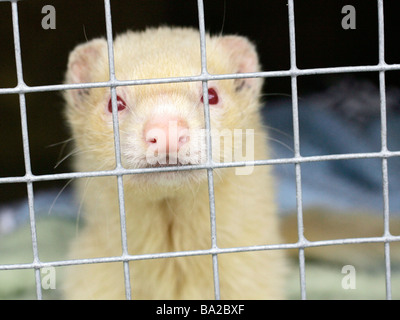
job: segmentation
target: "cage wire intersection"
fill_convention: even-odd
[[[121,81],[116,79],[114,65],[112,22],[110,0],[104,0],[106,28],[106,37],[108,48],[110,78],[107,82],[93,83],[29,86],[24,83],[20,40],[17,0],[0,0],[11,3],[15,58],[18,83],[15,88],[0,88],[0,94],[19,94],[19,99],[25,170],[25,176],[0,178],[0,183],[26,183],[33,255],[33,262],[29,263],[0,265],[0,270],[34,269],[37,299],[42,299],[42,293],[40,269],[46,267],[54,267],[84,264],[115,262],[122,262],[124,267],[126,299],[132,299],[129,269],[129,261],[203,255],[211,255],[214,275],[214,291],[215,299],[220,299],[218,264],[218,255],[226,253],[267,250],[298,249],[301,299],[306,299],[306,285],[304,248],[334,245],[369,243],[384,243],[386,298],[391,299],[391,283],[390,242],[400,241],[400,236],[390,235],[389,228],[388,158],[400,156],[400,151],[389,151],[387,147],[386,104],[385,71],[400,70],[400,64],[389,64],[385,63],[384,38],[384,23],[383,0],[377,0],[379,37],[379,61],[377,65],[305,69],[298,69],[296,63],[294,0],[288,0],[289,35],[290,47],[290,69],[286,70],[236,74],[226,74],[210,75],[207,70],[204,9],[202,0],[197,0],[201,56],[201,74],[196,76]],[[123,86],[200,81],[202,82],[205,101],[205,123],[206,131],[210,131],[210,120],[208,100],[208,81],[215,80],[247,78],[252,77],[290,77],[291,81],[294,145],[294,156],[290,158],[235,162],[213,163],[211,156],[211,134],[206,135],[208,161],[206,164],[171,167],[136,169],[126,169],[122,167],[120,149],[116,101],[116,87]],[[112,170],[91,172],[77,172],[37,175],[32,174],[31,166],[25,94],[33,92],[45,92],[110,86],[112,97],[116,168]],[[211,249],[134,255],[128,254],[124,204],[123,175],[151,172],[189,170],[201,170],[207,169],[210,210],[211,234]],[[34,206],[33,182],[72,179],[99,176],[116,176],[118,185],[122,243],[122,255],[111,257],[43,262],[39,258]],[[300,145],[297,84],[297,76],[348,73],[350,72],[379,72],[379,82],[381,125],[381,152],[375,152],[312,156],[303,157],[300,153]],[[293,164],[295,168],[296,184],[296,199],[298,230],[298,241],[294,243],[225,248],[217,247],[216,216],[213,185],[213,168],[239,167],[249,165],[274,165],[276,164]],[[382,236],[315,241],[305,239],[303,225],[301,171],[301,163],[324,161],[365,158],[379,158],[382,162],[382,179],[384,232]]]

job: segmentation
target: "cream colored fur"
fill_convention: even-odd
[[[174,173],[127,175],[123,176],[129,254],[140,254],[209,249],[211,245],[208,189],[206,170]],[[214,179],[217,226],[217,243],[220,248],[281,243],[275,205],[273,181],[268,166],[257,166],[251,175],[236,175],[235,168],[214,170]],[[191,29],[159,28],[138,32],[128,32],[117,37],[114,43],[116,75],[119,80],[195,75],[200,73],[199,33]],[[201,82],[188,83],[117,87],[117,94],[123,96],[129,106],[127,110],[119,113],[122,163],[125,168],[139,168],[144,166],[142,155],[145,150],[142,134],[144,122],[156,114],[178,115],[187,121],[190,129],[204,128],[203,105],[199,103],[202,92]],[[129,263],[133,299],[214,299],[212,259],[210,255],[198,256],[136,261]],[[114,169],[115,161],[111,118],[106,109],[110,94],[109,87],[89,90],[68,90],[65,95],[67,103],[66,114],[76,145],[75,168],[79,171]],[[116,177],[83,178],[77,181],[77,194],[82,204],[83,225],[71,249],[70,258],[112,257],[121,255],[121,240],[118,198]],[[282,252],[273,250],[218,255],[221,295],[221,299],[279,299],[284,297],[285,259]],[[228,80],[208,83],[218,89],[220,106],[210,106],[212,129],[255,129],[255,159],[267,159],[266,131],[262,128],[259,112],[259,101],[262,79]],[[119,262],[68,267],[65,285],[65,297],[69,299],[125,299],[123,264]],[[259,70],[257,55],[251,43],[244,38],[236,36],[207,37],[207,66],[210,73],[252,72]],[[104,39],[97,39],[77,47],[71,54],[67,74],[67,83],[108,81],[107,45]],[[205,146],[199,137],[191,136],[191,143],[197,140],[197,146],[190,144],[194,156],[189,159],[194,164],[204,161],[196,156]],[[216,161],[226,161],[227,153],[215,154]]]

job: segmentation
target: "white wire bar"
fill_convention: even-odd
[[[387,151],[387,121],[386,106],[385,71],[381,70],[379,73],[380,105],[381,115],[381,149],[383,152]],[[390,219],[389,214],[389,196],[388,173],[387,157],[382,159],[383,207],[384,231],[384,235],[390,235],[390,231],[389,223]],[[379,64],[384,65],[385,63],[384,18],[383,0],[378,0],[378,18]],[[385,242],[384,245],[385,267],[385,275],[386,297],[390,301],[392,297],[391,284],[391,274],[390,251],[390,246],[389,242]]]
[[[0,270],[34,269],[37,299],[42,299],[40,268],[111,262],[121,262],[123,266],[126,299],[135,298],[132,292],[129,265],[131,261],[205,255],[210,255],[212,259],[215,299],[220,299],[220,291],[218,261],[218,255],[239,252],[271,250],[299,249],[300,294],[302,299],[306,299],[305,255],[304,250],[312,247],[336,245],[370,243],[380,243],[384,244],[386,299],[392,299],[391,276],[390,242],[400,242],[400,236],[391,236],[389,225],[390,215],[389,208],[388,159],[392,157],[400,157],[400,151],[391,151],[387,149],[386,96],[385,71],[400,70],[400,64],[389,64],[385,63],[384,38],[384,21],[383,0],[377,0],[379,37],[379,60],[378,65],[306,69],[298,69],[296,63],[296,44],[294,0],[288,0],[289,35],[290,47],[290,70],[256,72],[252,73],[210,75],[207,70],[204,5],[202,0],[197,0],[201,62],[201,74],[196,76],[120,81],[115,78],[111,9],[109,0],[104,1],[110,77],[109,81],[94,83],[29,86],[24,83],[19,29],[17,0],[0,0],[0,2],[11,2],[15,56],[18,84],[13,88],[0,88],[0,94],[18,94],[19,98],[25,170],[25,176],[1,177],[0,184],[11,183],[26,183],[33,256],[33,263],[0,265]],[[206,132],[210,133],[210,119],[208,99],[208,81],[245,78],[260,77],[266,78],[287,77],[291,79],[294,149],[294,157],[275,159],[219,163],[213,162],[211,151],[211,134],[206,134],[207,152],[207,160],[206,164],[156,168],[128,169],[122,167],[121,160],[118,119],[116,104],[116,87],[125,86],[182,82],[202,82],[205,108],[204,112]],[[57,91],[84,88],[98,88],[109,87],[111,91],[112,103],[116,168],[112,170],[88,172],[71,172],[54,174],[34,175],[31,170],[30,152],[25,97],[26,93]],[[123,175],[142,173],[207,169],[211,235],[211,248],[206,250],[196,250],[135,255],[128,254],[124,200]],[[122,256],[42,262],[39,258],[34,207],[33,182],[82,178],[100,176],[115,176],[117,181],[122,247]],[[359,72],[379,72],[380,109],[381,113],[381,150],[377,152],[324,155],[316,156],[301,156],[300,145],[297,80],[298,76],[307,76],[324,74],[356,73]],[[276,165],[278,164],[293,164],[295,168],[297,221],[298,225],[298,241],[294,243],[225,248],[219,248],[217,244],[217,234],[213,170],[219,168],[238,167],[250,165]],[[302,163],[351,159],[365,159],[376,158],[382,160],[382,184],[384,229],[381,237],[350,238],[319,241],[308,241],[304,235],[301,172]]]
[[[294,6],[293,0],[289,0],[288,3],[289,29],[290,53],[290,63],[293,74],[291,78],[292,106],[293,126],[294,148],[294,157],[300,157],[300,137],[299,128],[298,105],[297,76],[294,72],[297,70],[296,57],[295,23]],[[306,245],[306,240],[304,234],[303,216],[302,207],[302,197],[301,174],[301,164],[296,162],[295,166],[296,188],[297,226],[298,224],[298,241],[302,244]],[[306,294],[305,263],[304,246],[299,246],[299,265],[300,289],[301,299],[306,300]]]
[[[155,172],[160,172],[194,170],[209,169],[250,166],[290,164],[315,162],[326,161],[343,160],[366,159],[400,157],[400,151],[381,151],[379,152],[357,153],[324,155],[310,156],[301,156],[287,158],[271,159],[248,161],[241,161],[218,163],[194,165],[176,166],[153,168],[132,169],[118,168],[111,170],[61,173],[37,175],[31,174],[23,176],[1,177],[0,180],[0,184],[7,183],[25,183],[29,181],[35,182],[57,180],[66,180],[78,178],[109,176],[136,174]]]
[[[384,63],[384,64],[361,66],[332,67],[324,68],[315,68],[290,70],[268,71],[234,74],[208,74],[192,76],[161,78],[148,79],[126,80],[113,80],[102,82],[91,83],[69,84],[46,85],[38,86],[29,86],[25,84],[19,84],[13,88],[0,88],[0,94],[13,94],[39,92],[61,91],[63,90],[78,89],[93,88],[125,86],[171,83],[205,81],[250,78],[274,78],[281,77],[304,76],[327,74],[358,73],[367,72],[392,71],[400,70],[400,64],[390,64]]]
[[[156,253],[121,256],[108,257],[85,259],[78,259],[54,261],[33,263],[12,264],[0,265],[0,270],[29,269],[35,268],[52,267],[87,264],[132,261],[169,258],[219,254],[223,254],[245,252],[269,250],[277,250],[298,249],[304,247],[311,248],[315,247],[341,245],[358,244],[373,243],[396,242],[400,242],[400,236],[386,235],[378,237],[373,237],[351,238],[329,240],[313,241],[307,240],[306,244],[298,242],[294,243],[289,243],[269,245],[261,245],[238,247],[211,249]]]
[[[123,175],[117,175],[118,195],[119,206],[122,250],[122,257],[126,257],[128,253],[125,206],[123,180]],[[109,67],[110,81],[116,80],[115,73],[112,26],[111,9],[109,0],[104,0],[106,27],[107,36],[106,38],[108,47]],[[111,87],[112,114],[114,135],[115,152],[116,164],[116,168],[122,168],[121,160],[120,141],[116,92],[116,87]],[[125,294],[127,300],[131,300],[131,291],[130,278],[129,261],[124,259],[123,263],[125,286]]]
[[[208,84],[206,80],[202,81],[204,102],[204,109],[206,136],[207,162],[211,165],[207,170],[210,217],[211,235],[211,246],[213,250],[218,249],[217,244],[216,221],[215,201],[214,192],[214,188],[212,152],[211,130],[209,106],[208,95]],[[200,40],[201,62],[201,75],[208,75],[207,67],[206,48],[206,39],[204,9],[204,5],[202,0],[198,0],[198,10],[199,24]],[[218,272],[218,258],[217,254],[212,254],[213,275],[214,283],[214,295],[216,300],[220,300],[219,270]]]
[[[36,265],[40,264],[38,249],[36,226],[34,207],[34,197],[32,181],[27,180],[27,190],[29,214],[32,246],[33,254],[33,259],[35,278],[37,299],[42,300],[42,294],[40,268]],[[12,12],[12,20],[14,43],[16,66],[18,86],[24,86],[22,60],[21,53],[18,14],[17,2],[11,2]],[[22,137],[23,143],[23,149],[25,169],[25,173],[27,177],[32,175],[31,167],[27,121],[26,104],[25,95],[22,91],[19,95]]]

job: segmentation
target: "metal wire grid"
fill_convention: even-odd
[[[220,299],[218,267],[218,254],[249,251],[288,249],[299,249],[300,290],[302,299],[306,299],[306,285],[304,248],[320,246],[367,243],[384,243],[386,295],[387,299],[391,299],[390,241],[400,241],[400,236],[392,236],[389,231],[389,207],[387,158],[400,156],[400,151],[388,151],[387,145],[385,71],[400,70],[400,64],[386,65],[384,47],[384,23],[383,0],[377,0],[379,32],[379,61],[378,65],[364,66],[305,69],[297,69],[296,58],[294,0],[288,0],[289,33],[290,47],[290,70],[260,72],[241,74],[210,75],[207,70],[203,0],[197,0],[200,37],[201,59],[201,74],[197,76],[123,81],[116,80],[114,65],[112,27],[110,0],[104,0],[106,28],[109,59],[110,81],[95,83],[36,86],[27,86],[24,82],[21,54],[17,0],[0,0],[11,2],[13,31],[18,85],[14,88],[0,88],[0,94],[18,94],[19,98],[25,169],[25,176],[0,178],[0,183],[26,183],[28,200],[33,257],[33,263],[0,265],[0,270],[34,269],[35,275],[37,299],[42,299],[40,268],[111,262],[122,262],[124,267],[126,299],[132,299],[130,283],[129,261],[203,255],[212,255],[214,278],[214,294],[216,299]],[[294,142],[294,154],[292,158],[222,163],[213,163],[211,156],[211,147],[207,148],[208,163],[200,165],[190,165],[182,167],[172,167],[137,169],[126,169],[122,167],[120,149],[116,102],[116,87],[122,86],[197,81],[202,81],[205,103],[205,120],[206,130],[210,130],[210,120],[208,100],[208,81],[213,80],[248,78],[251,77],[291,77]],[[27,123],[25,93],[40,92],[96,87],[111,87],[112,97],[116,166],[114,170],[105,171],[34,175],[31,170],[28,130]],[[122,177],[127,174],[183,170],[198,170],[206,169],[208,173],[208,180],[211,228],[211,248],[206,250],[198,250],[135,255],[128,254]],[[91,177],[98,176],[116,176],[118,185],[122,243],[122,255],[113,257],[45,262],[40,261],[38,251],[34,205],[33,182],[43,181]],[[343,73],[350,72],[379,72],[381,123],[381,152],[341,154],[303,157],[300,152],[297,82],[297,76],[322,74]],[[243,247],[217,248],[216,222],[213,182],[213,168],[239,167],[249,165],[273,165],[275,164],[294,164],[296,177],[296,191],[298,231],[298,242],[289,244],[260,245]],[[365,158],[379,158],[382,162],[382,178],[384,231],[381,237],[352,238],[318,241],[309,241],[304,236],[302,205],[301,164],[307,162]],[[207,134],[207,146],[211,146],[211,136]]]

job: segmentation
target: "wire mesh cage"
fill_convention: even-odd
[[[220,299],[218,255],[237,252],[296,249],[298,253],[300,292],[301,299],[306,299],[306,280],[305,249],[309,248],[350,244],[381,243],[384,247],[385,277],[386,299],[392,298],[391,274],[391,243],[400,241],[400,236],[392,235],[390,231],[389,188],[388,160],[400,156],[400,151],[392,151],[388,150],[386,99],[386,72],[400,70],[400,64],[387,64],[385,58],[384,0],[377,0],[379,62],[375,65],[346,66],[301,69],[297,67],[295,13],[294,8],[296,1],[288,0],[287,5],[290,57],[290,68],[286,70],[269,71],[235,74],[211,74],[207,71],[205,14],[203,0],[197,0],[198,25],[201,56],[201,74],[197,76],[120,81],[115,76],[112,17],[110,0],[104,0],[106,35],[108,50],[110,77],[109,81],[98,83],[72,84],[27,85],[24,74],[19,25],[18,1],[8,0],[3,2],[11,3],[11,10],[17,80],[17,86],[10,88],[0,88],[0,95],[17,95],[19,100],[24,165],[25,171],[22,176],[12,176],[0,177],[0,184],[4,185],[17,183],[26,185],[33,256],[33,262],[27,263],[0,264],[0,270],[16,270],[27,269],[34,270],[37,299],[43,299],[42,270],[51,267],[64,267],[72,265],[114,262],[121,262],[124,266],[125,291],[127,300],[132,298],[131,277],[128,262],[142,260],[207,255],[212,256],[214,281],[214,297]],[[268,79],[285,78],[290,79],[293,135],[293,156],[288,158],[267,159],[251,161],[216,163],[211,160],[211,148],[208,148],[208,160],[207,164],[178,167],[135,169],[124,169],[121,163],[120,142],[117,113],[113,113],[115,152],[117,166],[114,170],[87,172],[74,172],[43,174],[36,174],[32,172],[26,102],[26,96],[32,93],[91,88],[110,87],[114,109],[117,101],[116,88],[120,86],[161,84],[198,81],[202,83],[203,93],[207,95],[208,81],[260,77]],[[211,247],[206,250],[200,250],[132,255],[128,251],[127,242],[123,179],[123,175],[153,172],[181,170],[201,170],[207,170],[211,233]],[[40,260],[36,225],[34,183],[102,176],[117,176],[122,240],[122,254],[118,256],[91,259],[61,260],[44,262]],[[218,168],[242,167],[248,165],[260,166],[271,165],[294,165],[295,174],[297,223],[298,242],[291,243],[225,248],[219,248],[217,244],[216,217],[218,213],[215,209],[213,171]],[[302,156],[300,143],[298,78],[304,76],[343,74],[347,73],[377,73],[379,78],[380,116],[380,151],[371,152]],[[384,225],[382,236],[310,241],[305,237],[303,220],[302,167],[308,163],[359,159],[379,159],[382,178],[383,217]],[[207,106],[205,112],[205,128],[210,130],[210,116]],[[210,146],[210,134],[206,142]]]

